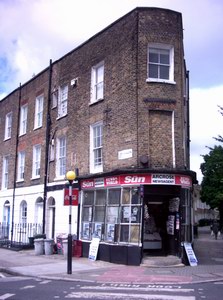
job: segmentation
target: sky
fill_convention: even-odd
[[[223,118],[220,113],[218,106],[223,106],[223,33],[223,0],[217,0],[96,0],[0,0],[0,100],[18,87],[20,83],[23,84],[48,66],[50,59],[56,60],[63,56],[119,18],[123,16],[136,7],[160,7],[182,12],[184,33],[184,43],[186,66],[190,73],[190,136],[191,142],[190,169],[196,172],[199,183],[203,180],[199,165],[204,161],[202,156],[209,153],[209,147],[213,147],[219,143],[213,138],[222,135]]]

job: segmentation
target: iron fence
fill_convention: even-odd
[[[27,245],[33,245],[33,238],[37,236],[42,234],[42,224],[34,223],[14,223],[13,227],[8,224],[0,223],[0,247],[21,247]]]

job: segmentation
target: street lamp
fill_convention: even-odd
[[[76,175],[74,171],[68,171],[66,174],[66,178],[69,182],[69,226],[68,241],[68,245],[67,262],[67,274],[72,274],[72,236],[71,232],[72,216],[72,184],[76,177]]]

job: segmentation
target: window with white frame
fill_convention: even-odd
[[[148,48],[148,76],[147,81],[165,82],[174,83],[174,50],[172,46],[165,45],[161,44],[150,44]]]
[[[91,103],[93,103],[104,98],[104,62],[101,62],[92,68],[91,81]]]
[[[103,126],[102,121],[91,126],[90,131],[90,172],[93,173],[102,172],[103,170],[102,150],[103,136]]]
[[[55,151],[54,140],[52,140],[50,145],[49,148],[49,159],[50,161],[54,161],[55,155]]]
[[[26,104],[27,105],[23,105],[20,110],[20,123],[19,134],[22,135],[26,134],[27,126],[27,119],[28,109],[28,105]]]
[[[27,224],[27,202],[24,200],[23,200],[20,205],[20,225],[24,225],[23,226]]]
[[[57,149],[57,164],[56,173],[56,177],[64,177],[66,173],[66,138],[64,137],[60,137],[62,138],[58,138]]]
[[[39,178],[40,176],[40,170],[41,154],[41,145],[34,145],[33,148],[33,163],[32,174],[32,178]]]
[[[65,85],[59,88],[58,108],[58,118],[62,117],[66,115],[67,115],[67,110],[68,94],[68,85]]]
[[[43,95],[41,95],[36,98],[35,107],[35,116],[34,125],[34,129],[38,128],[42,126],[43,118],[43,103],[44,99]]]
[[[58,90],[56,89],[54,89],[52,93],[52,100],[51,107],[52,109],[57,107],[58,99]]]
[[[18,154],[18,160],[17,181],[22,181],[24,180],[24,176],[25,162],[25,151],[20,151]]]
[[[11,138],[12,122],[12,112],[11,112],[7,114],[5,120],[5,140]]]
[[[8,187],[8,183],[9,167],[9,156],[4,156],[3,159],[3,163],[2,178],[2,189],[7,189]]]

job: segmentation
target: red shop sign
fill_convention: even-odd
[[[79,192],[78,189],[72,189],[72,206],[78,206],[78,196]],[[65,188],[64,191],[64,204],[65,206],[70,205],[69,198],[69,188]]]

